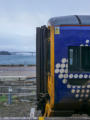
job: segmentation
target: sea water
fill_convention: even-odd
[[[0,65],[35,65],[36,63],[36,56],[34,55],[0,55]]]

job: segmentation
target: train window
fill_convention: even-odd
[[[89,47],[85,46],[83,47],[81,47],[81,66],[84,71],[89,71],[90,69],[90,47],[88,46]]]
[[[69,69],[70,73],[72,71],[78,71],[79,70],[80,62],[79,63],[80,59],[80,47],[76,46],[70,46],[69,49],[69,53],[68,51],[69,55],[68,53],[69,59],[68,57],[69,61]]]
[[[73,49],[71,47],[70,52],[70,65],[73,65]]]
[[[69,72],[87,71],[90,71],[90,47],[88,46],[81,46],[83,47],[79,46],[70,46],[68,50],[68,57],[69,63],[68,64],[69,68],[68,66]]]

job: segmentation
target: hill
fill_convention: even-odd
[[[0,55],[11,55],[11,53],[7,51],[0,51]]]

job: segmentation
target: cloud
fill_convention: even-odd
[[[40,13],[34,16],[30,16],[30,15],[26,13],[22,13],[24,14],[21,14],[15,17],[14,15],[15,19],[13,19],[10,17],[2,17],[4,18],[0,17],[0,33],[10,34],[14,35],[14,34],[18,35],[27,36],[32,36],[35,32],[36,27],[44,24],[47,18],[47,16],[40,14]]]
[[[42,1],[44,0],[0,0],[0,51],[1,49],[16,50],[35,50],[36,48],[36,27],[38,27],[47,24],[47,22],[50,17],[66,15],[79,14],[89,14],[90,8],[89,6],[90,0],[86,0],[86,1],[82,3],[82,0],[76,0],[72,2],[72,0],[68,0],[68,2],[66,2],[66,0],[46,0]]]
[[[1,36],[0,34],[0,42],[1,42],[0,46],[0,50],[16,51],[35,51],[36,49],[35,48],[36,44],[35,40],[35,36],[31,36],[25,37],[27,36],[21,36],[17,35],[13,36],[10,35],[9,37],[9,35],[5,36]]]
[[[43,25],[43,23],[47,24],[44,22],[48,21],[46,20],[47,18],[47,14],[46,16],[42,14],[39,13],[35,15],[31,16],[30,17],[29,13],[23,13],[19,14],[13,17],[15,18],[10,17],[12,16],[0,16],[0,44],[1,42],[0,46],[0,50],[4,49],[13,50],[26,50],[24,51],[28,50],[32,51],[34,50],[35,52],[36,46],[36,27]]]

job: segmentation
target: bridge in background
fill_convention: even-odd
[[[17,52],[10,52],[13,54],[29,54],[33,56],[34,55],[36,55],[36,52],[28,51],[26,52],[21,51]]]

